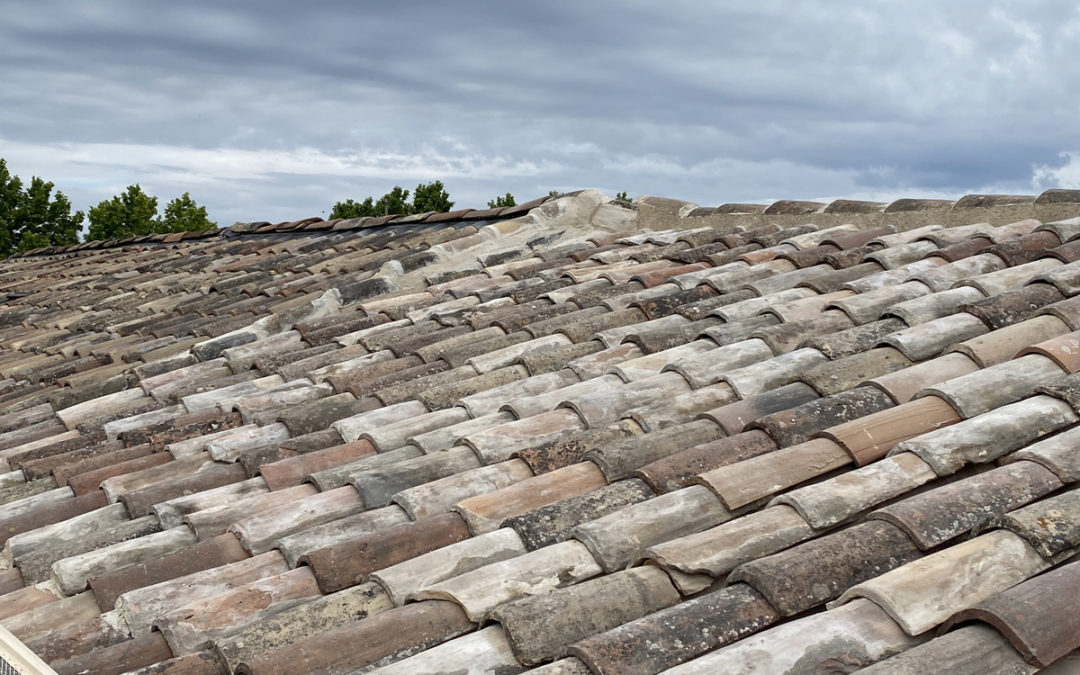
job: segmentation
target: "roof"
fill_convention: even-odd
[[[1080,591],[1080,355],[1080,192],[1050,191],[1037,197],[972,195],[951,204],[933,201],[734,204],[708,208],[649,196],[627,205],[586,190],[508,211],[334,222],[246,223],[221,231],[39,250],[0,264],[0,624],[60,673],[437,673],[778,673],[867,668],[867,672],[1066,672],[1080,648],[1075,599]]]

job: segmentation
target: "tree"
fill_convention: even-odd
[[[29,186],[23,192],[13,231],[16,236],[13,242],[16,250],[21,251],[47,246],[60,245],[70,245],[78,243],[78,235],[84,216],[80,210],[72,213],[70,200],[61,192],[52,193],[54,184],[34,176]]]
[[[124,193],[109,200],[104,200],[96,206],[89,209],[89,218],[90,224],[87,235],[87,240],[111,239],[146,235],[159,232],[160,222],[157,218],[157,198],[145,194],[139,185],[129,185]]]
[[[621,192],[617,193],[615,197],[615,201],[628,202],[632,202],[628,195],[626,191]]]
[[[425,213],[430,211],[439,212],[449,212],[455,203],[449,200],[449,195],[445,189],[442,182],[437,180],[429,184],[420,183],[415,189],[411,213]]]
[[[7,256],[13,252],[54,245],[67,245],[77,243],[79,230],[84,217],[81,211],[72,212],[70,200],[61,192],[53,193],[54,184],[35,176],[26,187],[20,178],[11,174],[4,159],[0,159],[0,256]]]
[[[556,198],[562,196],[562,193],[557,190],[550,190],[548,194],[549,199],[550,198]]]
[[[330,218],[335,219],[341,218],[344,219],[375,216],[375,212],[374,201],[372,197],[368,197],[362,202],[357,202],[350,198],[340,202],[335,203],[331,211]]]
[[[166,205],[159,226],[155,232],[178,232],[199,231],[213,229],[217,227],[216,223],[209,220],[205,206],[201,206],[191,199],[189,193],[185,192],[182,196],[175,198]]]
[[[22,183],[18,176],[13,176],[8,169],[5,160],[0,157],[0,254],[7,256],[13,251],[15,237],[13,231],[14,222],[20,203],[22,192]]]
[[[493,209],[496,208],[515,206],[516,202],[514,197],[509,191],[504,196],[500,196],[488,201],[488,207]]]
[[[392,190],[381,197],[375,202],[374,206],[375,214],[379,216],[395,214],[407,214],[411,213],[411,205],[409,202],[409,190],[405,190],[399,186],[395,186]]]

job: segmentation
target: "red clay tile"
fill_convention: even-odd
[[[1054,316],[1038,316],[960,343],[953,349],[968,356],[982,367],[998,364],[1013,358],[1026,347],[1069,332],[1070,328],[1066,323]]]
[[[552,503],[587,493],[605,486],[607,482],[602,472],[591,462],[583,462],[533,477],[489,493],[469,498],[459,502],[455,510],[465,518],[473,532],[480,533],[496,529],[504,520]]]
[[[223,534],[183,550],[147,561],[124,567],[105,575],[90,578],[89,585],[102,608],[112,608],[120,595],[128,591],[177,578],[189,574],[245,559],[249,556],[233,534]]]
[[[851,421],[822,430],[821,435],[839,444],[847,450],[860,467],[883,458],[897,443],[913,437],[960,421],[961,417],[951,405],[937,396],[926,396],[898,406],[860,417]]]
[[[376,450],[369,440],[361,439],[350,443],[345,443],[313,452],[281,460],[260,466],[258,472],[265,480],[270,490],[278,490],[301,484],[308,475],[329,468],[342,465],[354,460],[374,454]]]
[[[471,535],[464,521],[458,514],[448,513],[403,524],[310,552],[301,557],[300,562],[311,567],[322,591],[326,593],[332,593],[355,585],[373,572],[467,538]]]
[[[172,658],[173,655],[161,633],[152,633],[144,636],[135,638],[67,660],[50,664],[61,675],[75,675],[81,673],[92,673],[106,675],[116,675]]]
[[[103,481],[116,476],[121,476],[164,464],[173,461],[172,455],[162,452],[158,452],[124,461],[70,477],[67,482],[76,495],[83,495],[98,489]]]
[[[702,473],[695,481],[708,487],[720,497],[728,509],[737,509],[793,486],[851,464],[851,456],[842,446],[828,439],[818,438]]]
[[[949,353],[941,357],[868,380],[868,384],[876,387],[887,393],[898,403],[904,403],[910,400],[925,387],[973,372],[979,369],[978,365],[968,357],[958,353]]]

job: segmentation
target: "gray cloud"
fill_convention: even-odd
[[[524,200],[555,189],[589,186],[679,197],[706,204],[778,198],[953,196],[981,189],[1029,192],[1077,182],[1080,147],[1080,73],[1072,53],[1080,33],[1080,13],[1072,2],[866,2],[856,6],[825,2],[702,3],[697,1],[500,3],[494,2],[233,2],[146,3],[133,1],[65,2],[13,2],[0,29],[0,154],[18,174],[43,174],[85,208],[136,181],[165,200],[188,189],[220,221],[293,218],[323,212],[335,201],[441,178],[460,205],[477,206],[508,189]]]

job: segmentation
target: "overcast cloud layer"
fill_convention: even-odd
[[[510,191],[523,201],[556,189],[590,188],[677,197],[709,206],[734,201],[960,195],[970,192],[1036,193],[1050,186],[1080,187],[1080,10],[1075,2],[832,2],[572,1],[518,2],[446,1],[208,2],[70,2],[6,2],[0,27],[0,152],[15,173],[51,179],[83,209],[137,181],[163,202],[187,190],[223,225],[238,220],[283,220],[328,213],[333,202],[441,178],[459,206],[482,207],[492,196]]]

